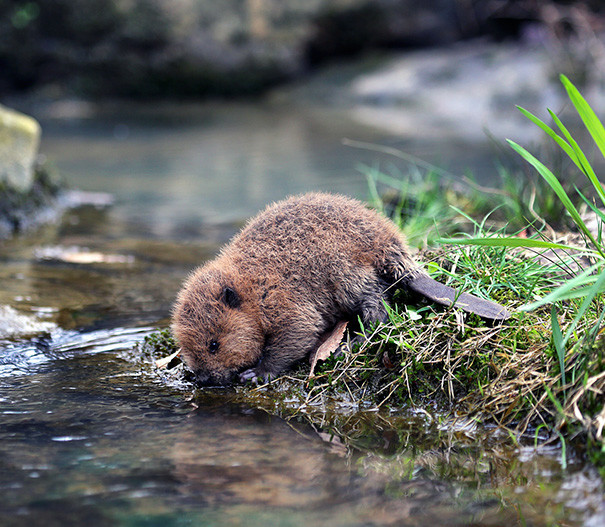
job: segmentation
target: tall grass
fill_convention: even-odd
[[[525,307],[526,310],[532,310],[542,305],[579,297],[592,300],[599,294],[605,291],[605,284],[599,279],[605,264],[605,245],[601,236],[602,228],[605,217],[605,191],[587,157],[564,125],[554,112],[548,110],[561,134],[525,109],[518,107],[521,112],[549,135],[589,181],[594,192],[594,198],[590,199],[578,190],[577,195],[596,216],[598,228],[596,233],[588,227],[583,216],[575,205],[579,201],[571,198],[561,182],[550,169],[523,147],[511,140],[507,141],[513,149],[535,168],[559,199],[578,230],[586,239],[585,253],[594,262],[593,266],[578,274],[575,278],[546,297]],[[566,76],[562,75],[561,80],[576,110],[600,151],[605,158],[605,128],[590,106]],[[526,239],[515,237],[487,238],[467,238],[462,242],[467,244],[554,249],[565,251],[578,248],[541,239]],[[446,240],[451,243],[458,243],[462,240]]]
[[[576,190],[575,195],[570,195],[552,170],[526,149],[513,141],[507,140],[511,147],[536,170],[560,201],[584,241],[580,251],[584,261],[569,279],[540,298],[521,307],[522,311],[529,312],[550,304],[550,319],[552,334],[552,342],[560,374],[560,389],[555,393],[549,390],[547,394],[559,412],[561,421],[579,421],[590,428],[594,439],[601,443],[601,455],[605,454],[605,442],[603,432],[605,425],[605,368],[602,345],[598,343],[605,314],[603,299],[605,288],[605,245],[602,235],[605,218],[605,191],[588,157],[568,129],[554,112],[548,110],[553,122],[552,127],[524,108],[519,108],[522,114],[544,131],[573,163],[589,184],[590,194]],[[572,251],[578,252],[578,248],[537,237],[528,239],[513,236],[493,237],[480,236],[446,241],[450,243],[550,250],[558,251],[561,258],[570,257]],[[574,108],[601,154],[605,159],[605,128],[589,104],[566,76],[561,75],[560,79]],[[587,215],[580,212],[578,204],[593,215],[593,227],[587,225]],[[566,314],[569,321],[565,328],[560,321],[561,313]]]

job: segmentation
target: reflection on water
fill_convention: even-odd
[[[233,225],[207,233],[211,238],[194,245],[190,244],[130,237],[127,233],[118,239],[114,238],[115,224],[101,220],[93,225],[93,230],[86,232],[87,210],[68,212],[62,225],[42,231],[37,238],[6,241],[0,251],[0,304],[35,313],[46,321],[55,323],[64,329],[80,329],[113,328],[128,325],[166,323],[175,292],[188,272],[217,251],[217,244],[230,236],[234,231]]]
[[[109,112],[75,129],[67,123],[51,121],[46,125],[42,148],[74,185],[88,189],[114,192],[117,198],[115,213],[130,222],[146,226],[157,234],[180,237],[189,230],[207,223],[240,221],[270,202],[286,195],[312,189],[327,189],[365,193],[365,178],[356,169],[358,155],[340,143],[347,125],[339,118],[242,104],[237,106],[196,106],[151,116],[146,113],[125,117],[122,111]]]
[[[217,525],[411,525],[526,525],[579,524],[585,513],[598,507],[599,481],[595,474],[573,461],[564,480],[557,457],[501,446],[479,438],[473,446],[440,435],[425,417],[379,415],[374,412],[353,412],[339,426],[346,436],[362,430],[365,446],[360,441],[356,447],[325,430],[315,428],[302,419],[285,420],[239,401],[234,390],[208,390],[191,399],[191,388],[168,384],[132,350],[149,330],[119,329],[88,333],[64,332],[41,352],[48,360],[31,362],[27,370],[0,377],[0,489],[2,493],[0,520],[1,525],[118,524],[194,523]],[[583,510],[573,511],[573,502],[582,496]]]
[[[232,113],[203,115],[187,112],[149,124],[144,115],[126,124],[120,114],[89,122],[50,123],[46,128],[45,149],[76,186],[116,193],[117,205],[108,211],[89,207],[68,212],[61,224],[0,245],[0,302],[41,325],[34,335],[24,331],[0,341],[0,525],[330,525],[580,525],[585,519],[598,526],[604,515],[601,479],[572,452],[566,470],[561,469],[560,450],[538,452],[513,447],[508,439],[482,429],[460,428],[405,409],[392,413],[350,407],[312,417],[273,414],[231,389],[194,392],[192,386],[174,383],[154,370],[136,346],[154,326],[166,326],[175,292],[190,269],[214,254],[236,229],[236,223],[271,200],[290,192],[321,188],[363,195],[366,184],[354,165],[367,159],[341,146],[339,137],[347,135],[342,120],[331,116],[304,117],[238,107]]]

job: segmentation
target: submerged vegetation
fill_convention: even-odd
[[[388,323],[364,330],[368,340],[322,362],[311,377],[306,364],[266,386],[237,388],[248,397],[261,399],[270,393],[274,410],[285,416],[323,405],[340,404],[394,409],[404,407],[437,408],[451,419],[491,423],[508,430],[513,438],[534,437],[543,441],[560,441],[564,448],[569,442],[585,450],[596,465],[605,470],[605,344],[601,335],[605,310],[605,245],[601,236],[605,216],[605,194],[591,164],[562,122],[551,112],[560,134],[525,110],[521,110],[556,142],[590,183],[590,188],[570,193],[555,174],[522,147],[511,142],[511,146],[534,167],[552,191],[546,193],[543,186],[517,185],[509,174],[502,190],[487,193],[475,184],[472,196],[444,186],[437,170],[421,179],[419,171],[406,178],[393,178],[370,169],[369,176],[372,201],[405,231],[413,245],[422,247],[422,259],[433,278],[458,288],[498,301],[515,314],[502,325],[489,325],[474,315],[464,315],[457,310],[441,308],[408,297],[401,291],[396,294]],[[605,155],[605,129],[573,85],[562,77],[571,100],[601,152]],[[147,342],[145,348],[154,357],[175,351],[168,329]],[[440,248],[427,248],[440,238],[445,244]],[[556,234],[571,224],[576,227],[570,233]],[[450,237],[461,231],[465,236]]]

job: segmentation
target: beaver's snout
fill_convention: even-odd
[[[224,386],[232,384],[237,380],[237,372],[226,372],[222,373],[214,372],[211,373],[203,371],[194,372],[194,381],[196,385],[205,387],[220,386]]]

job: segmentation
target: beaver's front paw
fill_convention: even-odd
[[[251,382],[257,385],[268,382],[273,379],[273,375],[267,372],[259,370],[258,368],[251,368],[239,374],[239,383],[245,384]]]
[[[257,385],[259,380],[257,372],[255,368],[251,368],[239,374],[239,381],[240,383],[245,384],[249,382],[252,382]]]

